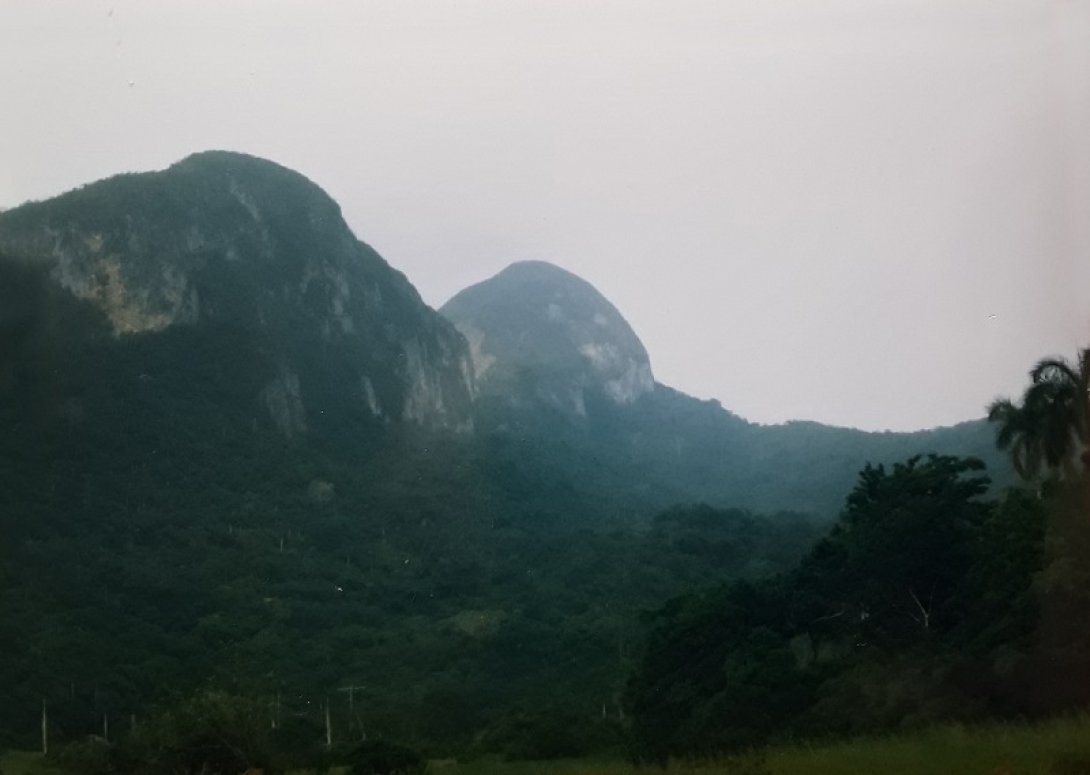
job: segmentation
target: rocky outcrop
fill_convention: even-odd
[[[424,304],[411,284],[349,230],[336,203],[304,176],[267,161],[236,153],[209,152],[194,155],[160,172],[121,175],[43,202],[28,204],[0,214],[0,250],[19,261],[46,267],[54,284],[101,312],[115,337],[154,335],[179,327],[199,328],[214,336],[217,330],[243,331],[267,372],[254,401],[286,436],[307,432],[319,415],[355,411],[379,420],[458,429],[468,429],[475,383],[468,347],[454,327]]]
[[[458,294],[439,310],[455,324],[468,341],[475,374],[482,391],[516,400],[536,399],[576,415],[586,415],[588,400],[598,396],[618,405],[628,405],[655,389],[655,385],[648,355],[640,340],[614,306],[587,282],[547,262],[517,262],[493,277]]]

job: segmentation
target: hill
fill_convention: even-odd
[[[640,627],[638,613],[689,587],[727,578],[762,576],[791,564],[818,535],[814,525],[795,515],[770,519],[740,510],[676,510],[638,531],[602,529],[614,494],[586,490],[474,433],[474,382],[468,346],[452,325],[421,303],[408,281],[348,231],[334,202],[304,177],[269,162],[231,153],[193,156],[161,172],[123,175],[0,214],[0,643],[0,742],[32,747],[44,698],[57,743],[102,729],[104,717],[120,735],[133,715],[142,719],[211,687],[314,725],[328,701],[338,741],[369,735],[395,737],[438,753],[456,750],[569,751],[616,742],[619,697]],[[354,714],[337,690],[361,685]]]
[[[993,434],[982,419],[919,433],[872,433],[802,421],[770,426],[749,423],[713,401],[701,401],[655,381],[646,349],[617,309],[591,285],[557,266],[539,261],[514,263],[494,277],[460,292],[440,309],[469,340],[480,392],[476,407],[477,431],[516,458],[528,460],[589,493],[610,493],[628,517],[683,500],[701,500],[766,511],[790,509],[832,520],[859,470],[868,462],[890,462],[928,453],[976,456],[984,459],[999,482],[1010,481],[1009,463],[994,449]]]
[[[211,367],[231,374],[224,380],[250,400],[234,407],[288,436],[318,427],[327,435],[344,434],[345,426],[362,428],[400,419],[437,427],[466,427],[473,388],[462,337],[423,303],[410,283],[349,231],[335,202],[305,177],[265,160],[228,152],[204,152],[190,157],[161,172],[121,175],[47,201],[28,204],[0,214],[0,251],[8,256],[5,272],[38,273],[56,299],[86,320],[86,325],[51,328],[55,337],[84,337],[91,346],[186,339],[195,351],[222,352],[225,360]],[[144,367],[140,374],[149,385],[185,378],[168,370],[189,365],[182,355],[157,359],[167,373]],[[29,332],[44,310],[27,306],[21,320],[8,323]],[[74,385],[62,401],[78,401]]]
[[[927,448],[953,452],[991,445],[981,424],[917,435],[868,434],[810,424],[762,427],[655,382],[646,351],[618,311],[586,282],[547,264],[519,264],[445,306],[458,328],[424,305],[408,281],[349,231],[333,201],[306,178],[265,160],[215,151],[191,157],[161,172],[123,175],[0,214],[0,693],[0,741],[32,746],[44,698],[57,740],[73,739],[119,719],[150,715],[209,689],[242,697],[277,721],[289,717],[316,725],[329,702],[337,740],[386,735],[434,752],[485,751],[552,756],[617,746],[623,722],[622,689],[635,661],[643,613],[692,588],[783,572],[805,554],[847,491],[861,463]],[[339,689],[362,686],[351,710]]]

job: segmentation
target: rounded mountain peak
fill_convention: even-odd
[[[55,197],[0,213],[0,250],[19,261],[44,268],[52,282],[98,313],[118,338],[187,329],[189,335],[217,337],[226,332],[242,337],[261,362],[267,379],[260,395],[277,425],[288,435],[323,425],[335,429],[347,417],[468,429],[473,396],[472,369],[462,338],[447,321],[424,304],[410,282],[350,231],[336,202],[306,176],[263,158],[227,151],[206,151],[191,155],[161,171],[121,174]],[[321,405],[320,418],[305,409]]]
[[[307,198],[333,209],[339,214],[339,206],[325,191],[303,174],[268,159],[240,152],[221,150],[208,150],[190,154],[172,165],[165,171],[168,176],[187,176],[204,181],[209,184],[244,189],[251,193],[268,197],[289,196],[295,199]]]
[[[587,281],[546,261],[523,261],[512,264],[491,278],[461,291],[439,310],[454,323],[468,340],[481,389],[510,390],[513,384],[532,388],[539,398],[584,414],[586,389],[596,389],[617,404],[629,403],[655,388],[647,351],[633,330],[615,307]]]

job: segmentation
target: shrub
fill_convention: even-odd
[[[349,753],[347,762],[351,775],[418,775],[425,770],[425,760],[419,752],[402,745],[382,740],[366,741],[357,746]]]

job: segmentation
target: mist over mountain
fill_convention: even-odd
[[[32,358],[9,370],[9,381],[71,423],[124,404],[131,389],[159,408],[147,425],[177,422],[249,430],[258,426],[355,450],[380,448],[404,428],[465,433],[466,458],[479,455],[480,473],[528,515],[578,524],[639,520],[673,503],[699,500],[766,511],[797,510],[831,518],[859,468],[868,461],[890,461],[929,451],[984,457],[1002,475],[1006,468],[982,422],[917,434],[866,433],[805,422],[763,427],[655,382],[648,353],[621,313],[589,283],[545,261],[520,262],[454,296],[438,314],[423,303],[409,281],[349,231],[335,202],[303,176],[267,161],[236,153],[205,151],[159,172],[122,175],[0,214],[0,266],[11,290],[30,281],[51,303],[31,310],[51,346],[34,339]],[[12,291],[11,311],[32,295]]]
[[[481,395],[476,405],[478,431],[507,439],[544,470],[552,470],[589,491],[614,491],[630,509],[698,499],[764,510],[794,509],[832,517],[862,464],[936,452],[983,457],[1002,478],[1009,476],[1008,462],[994,450],[991,431],[981,419],[950,428],[913,433],[873,433],[806,422],[767,426],[748,422],[712,401],[702,401],[654,381],[647,351],[619,311],[592,286],[567,271],[543,261],[517,262],[494,276],[459,293],[440,309],[469,340]]]
[[[209,685],[262,702],[279,697],[287,713],[306,719],[343,685],[367,685],[366,729],[444,755],[453,750],[569,755],[620,741],[623,692],[641,630],[639,614],[695,587],[783,572],[806,552],[839,509],[862,465],[929,452],[981,455],[1002,476],[988,428],[980,422],[918,434],[873,434],[810,423],[761,426],[654,381],[649,354],[619,311],[587,282],[545,262],[521,262],[455,296],[439,314],[422,303],[409,281],[348,230],[335,203],[307,179],[270,161],[215,151],[191,156],[161,172],[121,175],[0,214],[0,595],[0,694],[0,740],[31,746],[45,696],[60,738],[77,739],[106,714],[124,717]],[[331,711],[340,732],[360,724],[340,708]]]

